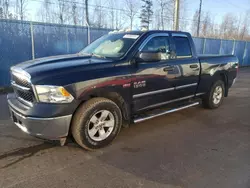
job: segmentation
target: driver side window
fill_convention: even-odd
[[[157,36],[159,37],[155,37],[149,40],[145,46],[143,47],[142,52],[148,52],[150,53],[157,52],[161,54],[161,60],[165,60],[169,59],[169,42],[168,37],[164,36]]]

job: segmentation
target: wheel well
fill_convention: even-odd
[[[226,98],[228,95],[228,79],[226,74],[225,73],[221,73],[220,75],[220,79],[224,82],[225,86],[225,94],[224,94]]]
[[[99,97],[103,97],[108,99],[116,103],[120,109],[122,113],[123,117],[123,118],[125,121],[129,121],[130,117],[130,112],[129,107],[123,98],[119,93],[115,92],[111,92],[113,91],[109,92],[100,92],[89,95],[89,97],[85,100],[80,103],[79,106],[88,100],[92,98]]]
[[[90,100],[92,98],[99,97],[103,97],[108,99],[116,103],[120,109],[122,113],[123,119],[123,126],[125,126],[129,124],[130,122],[130,111],[129,107],[126,103],[122,96],[120,95],[116,92],[104,92],[100,93],[101,92],[93,94],[92,94],[88,96],[85,100],[81,101],[81,102],[75,110],[72,117],[68,133],[69,137],[72,137],[71,130],[70,132],[72,124],[72,120],[78,108],[88,100]]]

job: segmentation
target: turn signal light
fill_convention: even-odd
[[[69,97],[70,95],[70,94],[67,90],[62,87],[59,88],[59,89],[62,95],[66,97]]]

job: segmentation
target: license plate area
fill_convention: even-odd
[[[29,131],[25,125],[25,122],[22,122],[26,119],[24,119],[17,114],[13,111],[10,109],[11,118],[17,127],[18,127],[24,132],[29,134]]]
[[[17,117],[15,115],[11,110],[11,114],[12,120],[15,122],[13,123],[18,123]]]
[[[19,124],[20,126],[24,127],[22,122],[18,116],[12,111],[11,112],[11,117],[13,121],[15,124]]]

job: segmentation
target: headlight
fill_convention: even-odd
[[[72,102],[74,98],[72,96],[64,87],[58,86],[50,86],[36,85],[35,87],[38,98],[38,99],[40,102],[51,103],[68,103]]]

